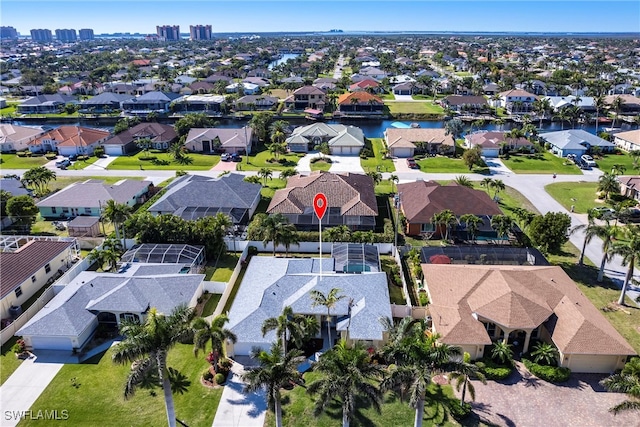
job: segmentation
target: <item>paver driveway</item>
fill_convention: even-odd
[[[574,374],[568,383],[561,385],[551,384],[530,375],[520,363],[517,372],[503,382],[488,381],[486,386],[475,381],[476,402],[471,402],[475,413],[485,421],[499,426],[538,427],[566,427],[570,426],[589,427],[620,426],[640,426],[640,418],[637,413],[630,412],[614,415],[608,412],[609,408],[625,400],[624,394],[606,392],[597,382],[606,376],[594,374]]]

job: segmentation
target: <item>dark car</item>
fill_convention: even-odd
[[[406,159],[407,165],[409,168],[414,169],[419,169],[419,165],[416,163],[415,159],[410,157]]]
[[[77,154],[73,154],[68,157],[68,159],[71,161],[76,161],[78,157],[78,155]]]
[[[71,161],[68,159],[64,159],[60,161],[58,161],[55,163],[56,167],[63,169],[65,169],[69,166],[71,165]]]
[[[636,208],[630,208],[623,212],[620,218],[620,221],[624,223],[636,223],[640,222],[640,209]]]
[[[240,162],[242,161],[242,157],[238,154],[237,153],[233,153],[231,156],[231,161],[236,162]]]

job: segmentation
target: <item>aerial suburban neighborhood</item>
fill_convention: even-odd
[[[216,25],[139,25],[147,33],[99,32],[92,29],[17,29],[5,18],[0,31],[0,247],[1,319],[0,388],[1,426],[73,425],[266,426],[498,426],[637,425],[640,408],[640,32],[572,33],[365,31],[217,32]],[[196,13],[190,21],[207,21]]]

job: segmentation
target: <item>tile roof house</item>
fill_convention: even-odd
[[[247,125],[241,128],[191,128],[185,140],[184,146],[189,150],[204,153],[250,153],[253,139],[253,129]]]
[[[618,176],[617,178],[620,183],[621,187],[621,194],[625,196],[637,200],[640,204],[640,176]]]
[[[565,157],[569,154],[573,154],[578,157],[590,151],[592,147],[600,147],[601,151],[605,153],[613,151],[616,145],[582,129],[571,129],[569,130],[541,133],[539,136],[551,145],[551,151],[559,157]]]
[[[631,131],[621,132],[614,134],[614,141],[615,145],[622,149],[626,151],[631,151],[640,150],[640,129],[632,130]]]
[[[147,138],[151,139],[153,148],[158,149],[167,149],[177,137],[177,133],[172,126],[153,122],[143,122],[115,135],[103,142],[103,146],[106,154],[114,156],[122,155],[130,153],[138,149],[136,142],[140,139]]]
[[[431,235],[444,233],[431,222],[434,214],[450,209],[458,218],[463,215],[470,214],[482,217],[485,225],[481,226],[479,235],[486,234],[486,238],[495,236],[490,226],[490,218],[495,215],[501,215],[502,213],[497,204],[484,191],[472,189],[458,184],[454,182],[446,185],[441,185],[434,181],[416,181],[397,185],[400,198],[400,209],[407,221],[406,233],[410,235],[419,235],[425,233]],[[464,230],[463,226],[460,231]]]
[[[268,214],[282,213],[286,218],[300,230],[316,230],[318,226],[318,220],[313,211],[313,197],[318,193],[324,193],[327,198],[328,208],[326,214],[322,220],[323,226],[328,227],[345,225],[354,230],[372,230],[375,226],[375,220],[378,213],[378,208],[374,190],[374,184],[372,178],[366,175],[349,173],[333,173],[321,171],[316,171],[307,176],[298,175],[288,178],[287,187],[276,191],[267,209]]]
[[[373,115],[382,114],[384,105],[382,99],[365,91],[361,91],[357,92],[348,92],[340,95],[337,102],[338,104],[338,111],[343,116]]]
[[[498,131],[480,131],[465,135],[465,147],[472,148],[477,146],[481,148],[483,156],[492,158],[499,156],[502,144],[512,150],[524,149],[531,150],[533,147],[533,143],[525,137],[511,138],[508,132]]]
[[[150,308],[155,308],[160,314],[168,314],[176,307],[183,304],[194,308],[203,291],[204,274],[181,274],[184,264],[135,264],[135,263],[117,273],[99,273],[86,271],[81,273],[70,283],[64,286],[53,299],[16,333],[24,338],[27,347],[35,349],[58,350],[80,350],[90,341],[97,329],[101,327],[107,330],[117,330],[118,326],[123,320],[144,322]]]
[[[154,215],[167,214],[172,214],[187,220],[192,220],[207,216],[214,216],[218,213],[223,213],[229,216],[234,224],[247,225],[254,213],[261,199],[260,191],[263,185],[246,182],[243,175],[233,173],[214,178],[198,175],[187,174],[175,180],[166,188],[166,192],[147,210]]]
[[[160,114],[165,114],[169,112],[171,103],[178,100],[182,95],[175,93],[169,92],[151,91],[137,97],[129,101],[122,102],[122,107],[126,114],[135,115],[143,115],[145,116],[152,112]]]
[[[21,239],[21,246],[14,250],[4,248],[0,252],[1,290],[0,313],[2,320],[13,317],[9,307],[22,305],[58,275],[60,269],[65,269],[78,258],[79,252],[76,240],[71,238],[58,241],[48,240],[35,240],[28,237]]]
[[[384,136],[387,147],[391,156],[396,157],[412,157],[415,152],[433,154],[448,154],[453,152],[455,145],[454,139],[451,135],[447,135],[445,128],[392,128],[385,129]]]
[[[1,123],[0,126],[0,152],[4,152],[23,151],[28,149],[28,144],[45,132],[42,129],[33,127],[20,126],[12,124]]]
[[[620,97],[622,101],[621,112],[622,114],[627,113],[635,113],[640,112],[640,98],[632,95],[626,94],[622,94],[620,95],[610,95],[605,97],[605,103],[611,105],[612,105],[616,98]]]
[[[484,357],[486,347],[498,339],[513,344],[517,351],[528,352],[531,337],[551,343],[559,350],[559,365],[580,373],[611,373],[624,365],[628,356],[637,354],[634,350],[580,290],[560,266],[472,265],[451,265],[423,264],[422,269],[429,298],[433,332],[439,334],[441,342],[462,347],[474,359]]]
[[[326,104],[326,93],[321,89],[314,86],[304,86],[297,89],[284,101],[285,107],[291,110],[304,110],[309,108],[323,111]]]
[[[316,145],[324,143],[328,144],[331,154],[338,155],[357,155],[365,145],[364,140],[364,134],[360,128],[353,126],[348,126],[340,124],[328,124],[319,122],[308,125],[295,128],[292,133],[285,141],[289,150],[293,152],[307,152],[314,149]]]
[[[558,111],[564,108],[577,106],[579,108],[583,111],[588,112],[595,112],[596,110],[594,101],[594,97],[585,97],[587,96],[577,98],[572,95],[567,96],[546,96],[541,98],[548,99],[549,102],[554,111]]]
[[[372,79],[365,79],[350,85],[348,90],[351,92],[363,91],[367,91],[371,93],[375,93],[379,91],[380,84],[376,81]]]
[[[104,205],[109,200],[114,200],[119,203],[132,207],[137,204],[145,201],[152,183],[148,181],[143,181],[126,179],[114,184],[106,184],[101,180],[90,179],[83,182],[78,182],[70,185],[42,200],[36,204],[43,218],[48,219],[56,219],[83,215],[90,216],[100,216]]]
[[[66,104],[76,104],[78,103],[77,99],[71,96],[56,94],[50,95],[42,94],[30,98],[17,105],[17,112],[20,114],[31,114],[60,113]]]
[[[227,348],[228,353],[233,356],[249,356],[253,347],[268,349],[276,338],[274,330],[263,336],[260,329],[265,319],[279,316],[285,306],[291,306],[294,313],[316,316],[321,322],[326,314],[326,309],[321,306],[313,307],[309,292],[315,290],[326,294],[333,288],[337,288],[347,297],[338,302],[332,310],[332,339],[338,339],[366,341],[371,347],[378,347],[385,341],[384,329],[378,319],[383,318],[391,318],[391,313],[386,274],[382,272],[367,272],[360,274],[336,273],[334,265],[334,258],[322,258],[322,280],[319,279],[319,267],[320,259],[312,258],[303,259],[260,257],[252,257],[230,311],[228,328],[237,335],[238,341],[234,344],[229,344]],[[325,340],[323,348],[330,348],[324,326],[319,335]]]
[[[97,129],[78,126],[60,126],[41,135],[29,143],[29,150],[32,152],[41,152],[56,151],[61,155],[65,156],[74,155],[92,155],[95,149],[107,140],[110,135],[110,132]]]
[[[493,101],[492,106],[496,107],[497,106],[506,108],[508,114],[522,114],[529,113],[533,108],[533,102],[538,98],[536,95],[520,89],[514,89],[498,93],[501,99],[497,101]]]

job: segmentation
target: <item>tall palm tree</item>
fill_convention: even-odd
[[[606,172],[599,177],[597,191],[601,191],[605,193],[605,199],[609,200],[610,193],[620,193],[620,183],[615,175]]]
[[[484,220],[476,215],[470,214],[465,214],[460,217],[460,221],[466,225],[466,231],[472,242],[475,240],[479,227],[484,224]]]
[[[295,316],[291,307],[292,306],[286,306],[278,317],[272,317],[264,320],[261,330],[263,337],[270,331],[275,330],[277,337],[281,340],[282,348],[286,353],[287,349],[287,343],[288,339],[296,334],[296,330],[297,324],[294,319]]]
[[[624,401],[608,410],[617,415],[617,414],[623,411],[640,411],[640,357],[634,357],[628,362],[627,362],[621,372],[606,378],[599,383],[611,392],[626,393],[629,400]]]
[[[245,393],[251,393],[266,389],[266,394],[268,407],[274,412],[276,420],[276,427],[282,427],[281,387],[292,384],[301,384],[301,376],[297,368],[305,359],[301,351],[295,349],[288,352],[284,352],[278,341],[272,344],[270,352],[258,349],[252,353],[252,357],[259,361],[259,366],[248,371],[243,374],[242,378],[246,383],[244,390]]]
[[[121,243],[117,240],[108,237],[103,243],[101,249],[95,248],[88,254],[89,261],[97,262],[99,266],[104,271],[114,271],[118,261],[123,252]],[[108,269],[103,269],[106,263]]]
[[[327,323],[327,331],[328,335],[329,345],[332,346],[331,333],[331,309],[335,307],[338,302],[347,297],[344,295],[340,295],[341,290],[338,288],[332,288],[326,295],[321,292],[317,290],[313,290],[309,293],[312,300],[312,307],[320,306],[324,306],[327,310],[327,315],[326,319]]]
[[[636,225],[627,225],[624,236],[624,240],[614,243],[613,248],[613,252],[622,256],[622,266],[628,266],[627,271],[619,299],[618,300],[618,304],[623,305],[627,288],[630,281],[633,276],[635,265],[640,259],[640,226]]]
[[[102,214],[106,221],[113,224],[115,229],[116,235],[116,239],[120,241],[120,226],[130,217],[132,212],[131,207],[123,203],[119,203],[112,199],[108,199],[104,207]]]
[[[265,215],[257,217],[252,223],[252,227],[255,231],[254,237],[262,241],[265,247],[269,242],[273,242],[273,255],[275,256],[277,245],[284,244],[287,248],[287,252],[290,245],[296,243],[293,241],[297,238],[294,225],[289,223],[289,220],[282,214],[278,213],[270,216]]]
[[[273,175],[273,171],[269,168],[263,167],[258,171],[258,176],[260,176],[263,180],[265,186],[267,182],[267,179],[271,179]]]
[[[211,342],[211,349],[214,359],[212,363],[216,372],[218,368],[218,361],[220,356],[224,355],[225,346],[224,345],[225,341],[228,340],[234,343],[237,341],[237,336],[230,330],[223,327],[229,320],[226,314],[215,315],[209,324],[206,319],[199,317],[192,321],[191,326],[194,332],[194,354],[197,356],[199,350],[206,350],[206,346],[209,341]]]
[[[571,116],[569,111],[568,108],[564,107],[558,110],[555,115],[554,118],[558,119],[561,123],[561,130],[564,130],[564,123],[567,122],[571,121]]]
[[[314,411],[316,415],[320,415],[335,398],[341,399],[342,407],[342,427],[348,427],[356,409],[356,399],[360,398],[369,402],[379,413],[383,395],[381,389],[374,384],[383,378],[384,368],[380,365],[372,363],[370,355],[361,343],[357,342],[350,348],[343,339],[334,348],[323,354],[314,366],[314,371],[321,373],[322,377],[308,386],[307,392],[313,395],[317,395]]]
[[[279,173],[281,174],[278,176],[286,181],[289,179],[287,178],[289,178],[298,174],[298,173],[295,168],[288,168]]]
[[[490,185],[494,190],[494,201],[500,191],[505,191],[506,187],[503,181],[498,179],[494,180],[493,181]]]
[[[455,371],[450,374],[450,379],[456,382],[456,390],[458,391],[462,390],[460,402],[461,406],[465,404],[465,398],[467,389],[471,398],[471,399],[475,401],[475,388],[470,379],[478,379],[482,384],[486,384],[486,378],[476,365],[471,363],[469,353],[465,352],[461,360],[456,363]]]
[[[163,390],[168,424],[169,427],[176,427],[176,419],[174,405],[167,364],[167,354],[171,348],[188,334],[188,323],[193,311],[185,306],[178,306],[168,315],[161,314],[154,308],[150,309],[143,323],[126,322],[121,325],[120,332],[125,338],[113,347],[112,360],[116,363],[122,364],[135,362],[132,366],[125,388],[125,398],[132,396],[137,386],[141,384],[151,373],[157,372],[159,383]]]
[[[435,226],[439,228],[444,227],[444,240],[449,240],[449,229],[456,221],[456,216],[450,209],[446,209],[441,212],[436,212],[431,220]]]
[[[489,188],[491,188],[493,181],[493,179],[488,177],[484,177],[480,182],[480,186],[483,187],[485,187],[489,192]]]
[[[604,278],[604,270],[606,263],[610,260],[612,256],[613,240],[616,235],[617,227],[609,224],[607,220],[606,225],[600,226],[597,230],[597,234],[600,239],[602,239],[602,247],[603,255],[597,279],[598,282],[602,282]]]
[[[392,193],[395,193],[396,191],[396,187],[399,181],[399,177],[397,175],[393,174],[391,174],[388,178],[392,185]]]
[[[621,164],[613,164],[611,170],[611,175],[616,176],[623,175],[626,170],[626,166]]]
[[[620,111],[621,113],[622,106],[624,102],[620,96],[616,96],[613,100],[611,104],[611,108],[615,111],[614,121],[613,119],[612,127],[615,127],[615,123],[618,118]]]
[[[589,209],[587,212],[588,223],[579,225],[575,227],[571,230],[571,234],[577,231],[584,231],[585,235],[578,263],[578,266],[583,266],[584,256],[587,244],[595,237],[599,235],[600,230],[600,226],[595,223],[595,212],[593,209]]]

